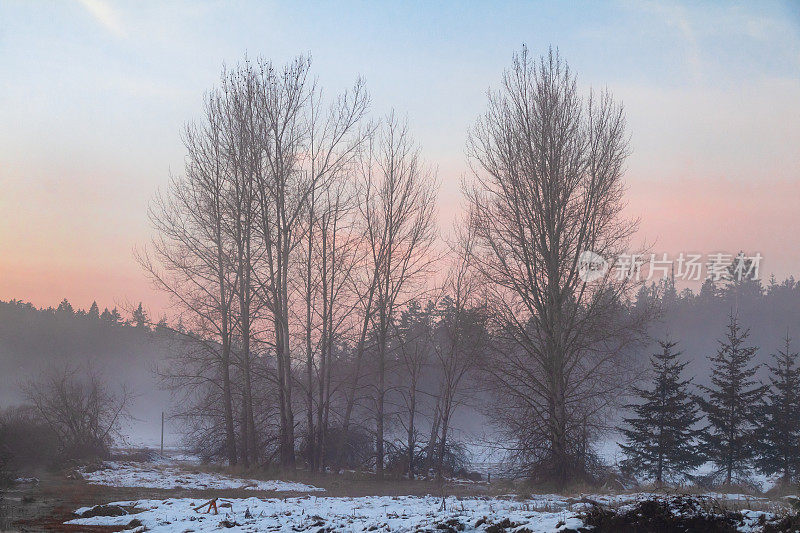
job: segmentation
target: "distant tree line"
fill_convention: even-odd
[[[101,320],[114,324],[127,325],[144,329],[150,329],[153,325],[141,302],[132,310],[130,318],[125,320],[116,306],[111,310],[106,307],[100,313],[98,303],[94,300],[88,310],[80,309],[75,309],[68,299],[64,298],[57,307],[38,308],[34,307],[31,303],[13,299],[8,302],[1,302],[14,307],[22,307],[32,310],[66,316],[84,317],[88,319]],[[166,319],[162,317],[162,320],[157,324],[164,325]]]

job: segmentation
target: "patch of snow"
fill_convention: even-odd
[[[190,529],[197,533],[219,530],[222,520],[238,524],[229,531],[243,532],[270,531],[290,532],[317,531],[324,527],[336,531],[361,531],[373,529],[403,532],[431,529],[450,520],[456,520],[465,526],[465,531],[482,531],[492,523],[508,518],[519,527],[524,526],[535,532],[554,532],[568,527],[574,529],[583,525],[574,512],[566,509],[566,501],[558,496],[565,508],[547,508],[546,504],[553,501],[548,496],[521,501],[514,500],[469,498],[465,499],[448,498],[443,508],[441,498],[412,496],[343,498],[306,496],[301,498],[271,499],[248,498],[244,499],[218,500],[231,507],[220,507],[220,515],[197,513],[195,508],[204,504],[204,500],[190,499],[144,500],[133,502],[118,502],[111,505],[134,505],[146,511],[127,516],[80,518],[72,520],[67,524],[120,526],[128,524],[135,516],[150,531],[157,533],[179,532]],[[86,508],[77,511],[85,512]]]
[[[529,530],[535,532],[549,532],[578,529],[584,525],[578,514],[589,505],[575,499],[552,494],[535,496],[524,500],[500,498],[449,498],[406,496],[395,497],[377,496],[350,498],[305,496],[282,499],[269,498],[218,499],[219,515],[195,511],[208,500],[181,498],[175,499],[116,502],[110,505],[131,506],[145,510],[132,516],[77,518],[66,523],[76,525],[124,526],[135,517],[150,531],[157,533],[192,531],[199,533],[218,530],[223,526],[235,532],[273,531],[277,532],[358,531],[376,531],[411,532],[421,530],[436,530],[438,525],[450,523],[457,529],[462,525],[465,531],[485,531],[490,525],[509,519],[514,525],[508,530]],[[590,495],[586,498],[605,504],[633,505],[636,500],[651,498],[651,493],[620,495]],[[740,526],[740,531],[757,531],[763,512],[742,510],[744,521]],[[79,516],[91,508],[82,508],[76,511]]]
[[[324,491],[324,489],[296,482],[273,480],[240,479],[221,474],[184,470],[178,467],[160,463],[114,462],[109,461],[104,463],[102,468],[91,472],[81,471],[82,477],[91,484],[120,487],[167,489],[212,490],[241,489],[263,491],[302,492]]]

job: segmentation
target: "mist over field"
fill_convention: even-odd
[[[4,406],[23,402],[20,384],[54,364],[90,365],[100,370],[118,386],[127,385],[138,394],[132,409],[136,416],[124,433],[132,444],[158,445],[160,437],[160,419],[162,410],[171,413],[174,399],[159,378],[158,369],[178,347],[175,339],[167,332],[156,327],[138,328],[130,324],[114,324],[82,314],[63,313],[52,309],[41,309],[19,302],[1,302],[0,307],[0,372],[2,383],[0,401]],[[696,295],[685,292],[664,305],[663,315],[648,328],[649,339],[660,339],[666,336],[679,342],[679,347],[689,364],[687,370],[697,384],[709,385],[709,356],[716,352],[731,309],[737,309],[742,325],[750,329],[750,342],[759,348],[754,361],[760,365],[768,364],[787,333],[793,338],[800,338],[800,288],[790,280],[761,287],[762,294],[747,291],[737,296],[735,291]],[[479,440],[493,433],[489,418],[485,416],[484,397],[471,398],[457,415],[454,428],[465,441]],[[166,443],[171,446],[182,445],[180,424],[176,421],[167,424]],[[637,350],[637,361],[644,366],[656,346],[654,341]],[[663,297],[663,290],[642,290],[639,297],[645,300]],[[766,366],[761,366],[759,377],[766,380]]]

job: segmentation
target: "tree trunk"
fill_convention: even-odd
[[[308,442],[307,459],[310,470],[316,470],[315,460],[317,456],[315,446],[314,412],[313,395],[313,363],[312,340],[312,268],[314,209],[314,197],[312,193],[309,219],[306,276],[306,363],[307,393],[306,397],[307,407],[307,436]]]
[[[443,414],[442,419],[442,433],[439,445],[439,451],[437,456],[436,475],[438,480],[443,480],[443,468],[444,458],[446,451],[446,444],[448,431],[450,406],[449,405],[442,409]]]
[[[254,463],[258,461],[258,446],[254,420],[254,414],[252,392],[252,382],[250,352],[250,334],[249,305],[247,305],[247,312],[242,314],[242,356],[244,369],[244,387],[245,421],[247,428],[249,453]]]
[[[407,445],[408,447],[408,472],[410,480],[414,478],[414,460],[415,438],[415,426],[416,394],[416,376],[413,377],[410,395],[408,435]]]
[[[385,362],[386,336],[383,326],[379,334],[378,389],[377,395],[376,432],[376,474],[378,480],[382,480],[384,476],[384,418],[385,382]],[[382,317],[380,322],[384,322],[384,317]]]
[[[225,284],[224,277],[220,274],[219,280],[220,286],[220,300],[222,328],[222,352],[221,361],[223,384],[223,402],[226,437],[226,451],[229,463],[232,466],[237,464],[237,460],[231,386],[230,375],[230,353],[231,355],[229,324],[229,315],[226,309],[226,303]],[[221,260],[220,262],[220,272],[222,272]]]
[[[437,399],[434,411],[434,419],[431,426],[431,430],[426,452],[426,460],[428,464],[428,468],[433,468],[437,449],[438,451],[437,440],[441,418],[441,397],[437,397]]]

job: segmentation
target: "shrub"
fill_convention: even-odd
[[[43,423],[55,437],[59,453],[63,459],[76,459],[81,460],[108,457],[111,444],[118,433],[122,421],[130,417],[127,409],[132,396],[124,389],[119,393],[114,393],[98,373],[67,367],[53,370],[27,382],[23,387],[26,398],[34,411],[37,419]]]
[[[41,420],[32,408],[18,407],[0,412],[0,482],[9,482],[15,478],[19,472],[40,468],[52,466],[58,458],[57,438],[47,424]]]

